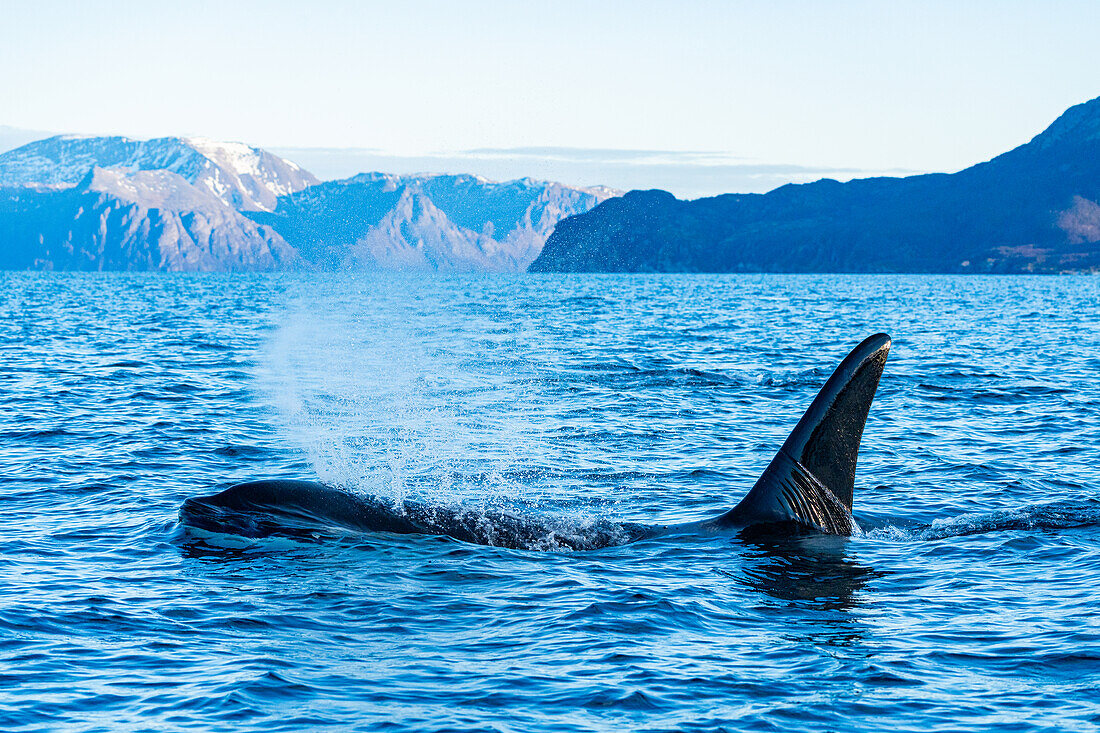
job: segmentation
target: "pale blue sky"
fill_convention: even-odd
[[[538,2],[185,2],[18,2],[3,0],[0,15],[0,124],[36,129],[149,136],[194,134],[277,147],[369,148],[406,155],[479,148],[548,147],[717,152],[750,162],[861,169],[955,170],[1025,142],[1070,105],[1100,95],[1100,1],[1014,2],[1007,0],[936,2]]]

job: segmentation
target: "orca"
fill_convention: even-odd
[[[595,549],[665,535],[751,529],[755,531],[809,531],[848,536],[857,528],[851,513],[857,457],[864,427],[892,343],[889,336],[880,332],[864,340],[840,363],[749,492],[736,506],[713,518],[678,525],[648,525],[604,520],[580,526],[497,511],[487,511],[409,501],[399,502],[358,494],[314,481],[278,479],[240,483],[214,495],[187,499],[178,513],[184,527],[254,538],[276,535],[309,537],[326,530],[448,536],[466,542],[517,549]]]

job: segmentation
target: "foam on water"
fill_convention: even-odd
[[[933,541],[972,535],[995,534],[1018,532],[1029,534],[1079,528],[1090,528],[1100,525],[1100,499],[1087,498],[1079,500],[1066,500],[1040,505],[1024,506],[989,512],[972,512],[954,516],[936,518],[928,524],[895,525],[887,524],[853,533],[853,537],[900,542]]]

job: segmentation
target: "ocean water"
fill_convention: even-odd
[[[1100,278],[856,276],[528,276],[445,278],[0,273],[0,730],[716,731],[721,730],[1096,730],[1100,720]],[[840,358],[868,333],[891,332],[894,348],[863,437],[854,513],[862,531],[854,537],[668,537],[589,552],[507,550],[424,536],[321,534],[308,540],[236,538],[190,531],[176,522],[182,500],[256,477],[318,478],[371,494],[585,521],[678,522],[717,515],[743,497]]]

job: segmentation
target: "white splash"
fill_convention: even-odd
[[[420,322],[412,300],[407,303],[387,303],[384,309],[309,306],[289,315],[268,346],[266,384],[289,439],[304,451],[317,477],[325,482],[400,501],[410,497],[445,503],[515,497],[520,489],[505,477],[509,469],[520,466],[535,441],[520,411],[503,416],[495,410],[492,425],[470,402],[496,388],[476,368],[476,356],[458,349]],[[462,361],[475,356],[471,370]]]

